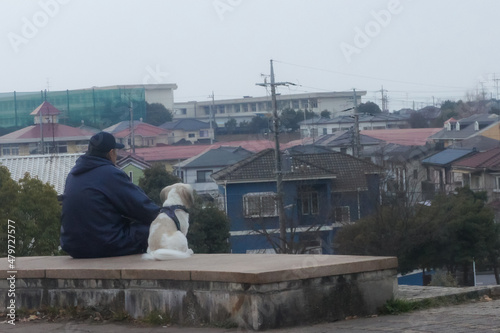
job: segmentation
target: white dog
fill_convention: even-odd
[[[188,258],[193,254],[192,250],[188,248],[188,244],[186,236],[189,228],[189,214],[187,210],[193,205],[194,201],[193,189],[189,184],[177,183],[166,187],[161,191],[160,195],[163,205],[159,215],[151,224],[149,233],[147,253],[143,255],[143,259],[155,260],[163,260],[184,258]]]

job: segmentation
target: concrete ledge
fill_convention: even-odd
[[[197,254],[188,259],[165,261],[143,261],[140,255],[97,259],[73,259],[69,257],[28,257],[16,258],[16,306],[34,309],[43,307],[106,306],[115,311],[124,311],[135,317],[142,317],[153,311],[160,311],[171,317],[173,322],[188,325],[229,322],[245,328],[258,329],[273,328],[323,320],[339,320],[347,316],[372,314],[389,299],[393,297],[397,287],[396,271],[397,259],[392,257],[375,257],[319,255],[242,254]],[[7,279],[11,274],[6,257],[0,260],[0,311],[6,312],[8,283]]]

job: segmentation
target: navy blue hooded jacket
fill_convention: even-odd
[[[147,197],[141,189],[131,182],[128,176],[108,159],[89,155],[82,155],[77,161],[67,178],[62,203],[61,232],[61,248],[74,258],[87,258],[119,256],[146,252],[149,226],[159,213],[159,207]]]

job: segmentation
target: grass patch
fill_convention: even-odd
[[[379,311],[379,314],[384,315],[395,315],[409,312],[414,311],[440,307],[460,304],[468,302],[472,300],[478,300],[479,296],[477,295],[457,294],[459,295],[451,295],[432,298],[428,298],[419,300],[393,299],[387,301],[382,307]]]
[[[229,320],[224,320],[226,321],[211,323],[209,326],[211,327],[225,329],[232,329],[240,327],[238,325],[238,324],[233,321]]]
[[[145,317],[141,320],[141,322],[152,325],[157,326],[163,326],[171,324],[171,319],[169,315],[165,313],[163,313],[157,310],[154,310],[151,312]]]

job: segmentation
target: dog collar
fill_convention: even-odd
[[[185,211],[187,214],[188,212],[188,211],[186,207],[182,205],[172,205],[170,206],[165,206],[160,209],[160,213],[164,213],[171,218],[174,222],[176,226],[179,231],[181,230],[180,225],[180,223],[175,213],[175,210],[179,209]]]

